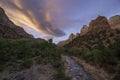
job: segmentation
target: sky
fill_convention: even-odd
[[[35,38],[39,38],[40,37],[45,39],[49,39],[52,38],[56,44],[57,43],[60,41],[67,39],[70,34],[72,33],[77,34],[75,33],[80,33],[80,31],[83,25],[88,25],[89,27],[89,22],[93,19],[95,19],[98,15],[105,16],[109,19],[112,16],[116,15],[120,15],[120,0],[0,0],[0,5],[6,12],[6,13],[10,19],[12,21],[17,25],[21,26],[27,32],[33,35],[34,35]]]

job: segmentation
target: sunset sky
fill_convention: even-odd
[[[6,12],[6,13],[11,20],[17,25],[21,26],[22,27],[29,33],[34,35],[34,37],[48,38],[53,38],[55,43],[59,42],[59,41],[67,39],[70,34],[72,33],[77,34],[75,33],[80,33],[80,30],[84,24],[89,25],[89,22],[93,19],[100,15],[105,16],[109,19],[109,17],[116,15],[120,15],[120,0],[0,0],[0,5]]]

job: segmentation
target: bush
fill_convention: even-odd
[[[93,49],[91,50],[87,48],[86,47],[83,51],[82,56],[81,56],[83,59],[91,61],[95,63],[96,65],[96,63],[99,64],[114,65],[118,64],[117,63],[117,59],[114,55],[112,50],[108,49],[103,49],[101,50],[97,49]]]
[[[100,62],[100,63],[104,61],[104,57],[105,57],[100,50],[96,49],[95,49],[91,51],[91,53],[93,56],[93,58],[96,63],[99,62]]]
[[[87,61],[90,57],[94,56],[93,55],[89,49],[88,48],[84,48],[82,54],[82,58],[87,59]]]
[[[3,70],[3,67],[1,65],[5,66],[9,64],[11,64],[11,65],[7,67],[8,69],[9,67],[10,71],[17,71],[22,70],[28,68],[30,68],[32,66],[33,62],[33,60],[38,64],[44,64],[48,63],[52,65],[57,71],[58,72],[57,76],[60,77],[56,80],[60,79],[58,80],[71,80],[65,76],[62,65],[60,64],[63,64],[61,60],[61,54],[65,52],[66,54],[65,50],[67,49],[56,47],[56,45],[49,42],[42,42],[26,39],[13,40],[9,39],[10,40],[4,39],[0,39],[0,70]],[[72,49],[67,51],[71,53],[73,53],[71,52],[75,53],[79,51]],[[11,63],[13,63],[14,60],[14,64]]]
[[[55,80],[71,80],[71,78],[66,76],[65,75],[64,70],[63,72],[62,67],[58,68],[57,72],[58,70],[57,79]]]
[[[4,66],[2,65],[0,65],[0,71],[1,73],[4,69]]]
[[[32,60],[27,59],[23,60],[23,62],[21,63],[21,67],[24,68],[30,68],[32,65]]]
[[[57,47],[53,44],[48,42],[43,42],[35,41],[27,39],[11,40],[10,38],[9,40],[5,39],[0,39],[0,65],[4,65],[8,62],[16,61],[18,60],[22,60],[24,61],[22,65],[26,66],[24,67],[29,67],[29,64],[31,64],[29,61],[29,59],[33,59],[32,58],[37,56],[41,56],[41,62],[43,61],[48,62],[52,62],[52,61],[60,59],[60,54],[62,53],[59,53],[60,50],[56,48]],[[26,63],[28,64],[25,64]]]

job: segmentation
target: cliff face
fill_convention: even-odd
[[[117,16],[114,16],[109,19],[109,23],[112,29],[120,29],[120,15],[115,15]]]
[[[76,37],[73,33],[71,34],[70,34],[69,38],[67,40],[61,41],[56,45],[60,46],[63,46],[67,44],[72,41],[72,40],[76,38]]]
[[[10,39],[8,38],[13,39],[21,38],[21,36],[8,26],[2,25],[0,23],[0,38],[5,38]]]
[[[86,34],[88,31],[88,26],[84,25],[81,30],[80,34],[81,36]]]
[[[70,41],[72,41],[75,37],[75,35],[74,34],[70,34],[69,38],[67,39]]]
[[[63,40],[65,41],[61,41],[56,45],[59,46],[63,46],[67,44],[68,42],[68,40]]]
[[[80,33],[76,33],[76,37],[75,35],[76,38],[80,36]]]
[[[21,36],[27,38],[35,38],[30,34],[28,34],[28,33],[24,31],[24,29],[18,26],[14,27],[16,28],[12,28]]]
[[[98,16],[96,19],[91,21],[89,25],[89,31],[93,31],[107,28],[110,28],[110,26],[106,17],[102,16]]]
[[[20,38],[33,38],[33,36],[25,32],[24,29],[18,26],[17,26],[11,21],[9,19],[5,13],[5,12],[1,7],[0,9],[0,38],[8,38],[13,39],[17,38],[15,39]]]

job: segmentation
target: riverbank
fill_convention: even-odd
[[[91,74],[94,78],[96,80],[112,80],[110,78],[112,77],[108,76],[110,75],[106,73],[103,69],[99,68],[98,68],[87,63],[83,60],[79,58],[75,57],[72,57],[74,60],[84,68],[84,70]]]
[[[72,78],[72,80],[96,80],[92,78],[92,76],[85,71],[84,71],[83,67],[77,64],[73,59],[68,56],[62,56],[63,59],[65,63],[64,65],[65,67],[65,72],[66,76],[68,76]]]

